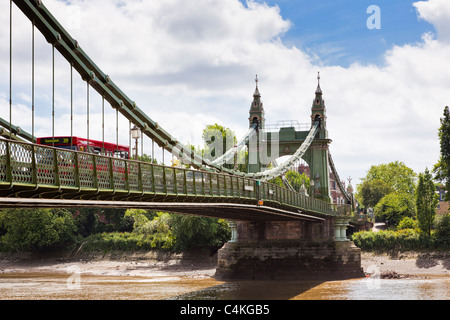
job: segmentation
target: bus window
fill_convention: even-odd
[[[116,151],[118,150],[114,151],[114,157],[119,158],[123,158],[123,152],[121,151]]]

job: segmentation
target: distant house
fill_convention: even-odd
[[[333,173],[330,172],[329,176],[330,190],[331,197],[333,201],[334,204],[345,204],[346,202],[345,198],[340,189],[338,185],[335,177]],[[309,166],[308,166],[302,163],[297,167],[297,171],[301,174],[305,173],[309,178],[310,174]],[[342,185],[345,187],[346,184],[345,181],[341,181]]]
[[[449,202],[447,201],[445,201],[445,196],[447,192],[442,185],[438,185],[437,187],[436,185],[436,194],[440,195],[439,196],[439,201],[436,214],[439,216],[439,215],[443,215],[447,213],[448,213],[449,206]]]

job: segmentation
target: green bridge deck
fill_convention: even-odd
[[[96,207],[103,202],[107,206],[113,202],[122,206],[136,207],[140,203],[152,203],[154,208],[166,208],[170,211],[187,212],[191,208],[200,209],[198,204],[205,203],[204,210],[212,206],[221,207],[220,213],[213,215],[225,218],[239,218],[230,213],[233,207],[242,212],[258,209],[260,217],[289,212],[294,219],[301,219],[310,216],[344,215],[349,208],[335,205],[309,197],[276,185],[234,175],[158,165],[149,163],[86,153],[9,140],[0,139],[0,202],[10,205],[22,206],[25,202],[18,199],[34,199],[34,203],[44,199],[68,200],[64,205],[71,206],[80,205],[80,201],[95,201]],[[50,207],[52,201],[47,202]]]

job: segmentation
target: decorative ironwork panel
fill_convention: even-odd
[[[189,170],[187,170],[186,173],[186,186],[187,194],[193,194],[197,193],[195,191],[194,184],[195,182],[195,187],[198,188],[197,183],[199,182],[195,181],[194,182],[197,172]],[[201,179],[200,181],[200,188],[201,186]]]
[[[111,182],[110,158],[98,156],[96,158],[97,180],[99,189],[112,189]]]
[[[254,190],[253,181],[248,179],[243,179],[243,196],[248,198],[252,198],[254,193]]]
[[[62,150],[56,150],[57,156],[57,162],[60,181],[60,186],[71,186],[76,187],[76,179],[75,156],[76,154],[72,151],[65,150],[61,149]]]
[[[0,140],[0,181],[5,182],[3,181],[7,181],[7,147],[8,145],[6,141],[4,141]]]
[[[167,193],[176,193],[175,189],[175,185],[174,176],[175,178],[174,172],[174,168],[169,167],[165,167],[164,170],[165,170],[166,180],[166,189]]]
[[[125,172],[126,168],[125,161],[120,159],[112,159],[113,167],[113,171],[114,189],[119,190],[127,190],[126,185],[126,177]]]
[[[204,195],[210,195],[211,193],[211,174],[209,173],[203,173],[204,187]]]
[[[127,162],[128,168],[128,184],[129,190],[136,191],[140,190],[139,181],[139,164],[136,162],[129,161]]]
[[[186,194],[185,187],[185,170],[183,169],[175,169],[176,178],[177,192],[179,194]]]
[[[10,143],[11,167],[12,181],[18,183],[32,183],[32,150],[33,146],[31,145],[14,143]]]
[[[141,163],[141,174],[143,190],[145,192],[153,192],[153,186],[152,169],[152,165],[148,163]]]
[[[163,167],[159,166],[154,166],[154,175],[155,185],[155,189],[157,193],[163,193],[165,192],[164,179]]]
[[[233,185],[234,189],[233,188],[233,193],[235,197],[239,197],[239,199],[242,195],[241,190],[242,192],[243,187],[242,182],[242,178],[238,177],[236,177]]]
[[[47,185],[56,185],[54,169],[54,158],[53,149],[37,146],[35,153],[36,160],[37,182],[38,184]]]
[[[225,177],[222,175],[217,175],[218,182],[218,186],[219,194],[222,196],[226,196],[227,194],[225,187]]]
[[[225,183],[226,195],[229,196],[230,196],[234,195],[233,188],[235,179],[232,178],[232,176],[225,176],[224,179],[225,179]]]
[[[80,182],[80,187],[90,188],[94,188],[95,187],[94,176],[94,157],[92,154],[78,153],[79,178]]]

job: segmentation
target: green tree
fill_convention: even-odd
[[[365,207],[375,207],[382,198],[393,192],[400,194],[407,194],[414,196],[415,189],[416,173],[410,168],[406,166],[403,162],[396,161],[387,164],[375,165],[371,166],[365,178],[363,178],[361,183],[357,185],[356,199]]]
[[[392,192],[382,198],[374,208],[374,213],[376,217],[380,220],[387,222],[388,226],[397,226],[401,220],[405,217],[414,217],[416,213],[416,209],[414,201],[414,196],[408,193],[404,193]]]
[[[410,168],[406,166],[403,162],[396,161],[387,164],[375,165],[370,168],[367,174],[366,178],[363,179],[363,182],[367,181],[380,180],[384,182],[391,187],[397,192],[401,193],[405,193],[414,194],[417,174]]]
[[[288,181],[291,185],[296,191],[300,191],[300,189],[303,183],[305,186],[306,190],[309,190],[310,186],[310,180],[308,176],[304,173],[300,174],[298,171],[294,171],[290,170],[286,172],[285,176]]]
[[[158,162],[156,158],[152,158],[151,155],[144,154],[139,156],[138,157],[139,161],[146,162],[154,164],[158,164]]]
[[[365,207],[375,207],[380,200],[385,196],[395,191],[393,187],[386,182],[380,179],[374,179],[370,180],[367,180],[358,186],[358,201]]]
[[[418,226],[417,220],[414,219],[410,217],[404,217],[399,223],[397,227],[397,230],[412,229],[416,229]]]
[[[224,243],[230,239],[231,233],[228,227],[228,223],[224,220],[206,217],[200,217],[196,216],[173,214],[170,224],[173,230],[176,240],[175,250],[182,251],[192,248],[199,247],[208,247],[214,251],[222,247]]]
[[[447,214],[440,216],[437,220],[436,233],[436,237],[439,239],[446,239],[450,242],[450,215],[448,212]]]
[[[435,179],[443,183],[447,191],[446,196],[446,200],[449,201],[450,199],[450,117],[449,108],[447,105],[444,109],[444,115],[441,119],[441,126],[438,134],[440,142],[440,157],[438,163],[434,167],[433,171],[435,175]]]
[[[437,195],[435,192],[435,186],[433,182],[432,177],[430,173],[427,168],[424,173],[419,174],[419,180],[418,185],[416,191],[416,197],[417,217],[419,225],[419,228],[430,236],[431,234],[431,230],[436,214],[436,208],[439,200]]]
[[[224,154],[228,149],[233,147],[237,142],[234,132],[230,129],[216,123],[217,124],[211,125],[207,125],[203,132],[203,139],[205,143],[205,147],[204,154],[207,158],[214,159]]]
[[[128,209],[125,214],[126,217],[130,217],[134,219],[133,232],[140,234],[142,236],[137,245],[141,245],[146,242],[150,243],[151,247],[163,249],[172,249],[175,243],[175,238],[170,225],[171,217],[170,213],[161,212],[157,212],[156,215],[150,214],[145,210],[139,209]]]
[[[8,209],[0,211],[0,228],[4,231],[0,239],[0,243],[9,250],[36,250],[47,249],[61,246],[74,239],[74,233],[76,229],[71,214],[67,210],[61,209],[50,209],[33,208],[29,209]]]

